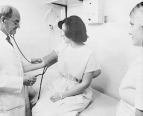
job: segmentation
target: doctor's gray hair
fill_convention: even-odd
[[[0,6],[0,19],[2,17],[7,18],[11,18],[12,16],[13,11],[12,6],[4,5],[2,6]]]
[[[138,3],[133,9],[132,9],[130,13],[130,17],[134,19],[139,22],[140,26],[143,26],[143,2]]]

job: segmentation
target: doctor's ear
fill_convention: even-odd
[[[2,23],[4,23],[6,18],[3,16],[1,18]]]

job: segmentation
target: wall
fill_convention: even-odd
[[[132,44],[132,40],[130,35],[128,34],[130,26],[129,23],[129,13],[132,8],[139,0],[138,1],[134,0],[132,0],[132,2],[128,0],[105,0],[104,12],[106,17],[108,18],[107,23],[101,24],[91,24],[93,25],[86,24],[87,28],[87,32],[89,36],[89,38],[87,42],[94,50],[98,57],[101,64],[102,71],[101,75],[93,80],[92,85],[93,88],[98,90],[102,92],[119,100],[120,99],[118,91],[120,83],[125,75],[127,70],[132,62],[138,57],[142,54],[140,48],[134,47]],[[79,5],[69,6],[68,11],[68,15],[77,15],[81,17],[84,21],[84,16],[82,10],[82,4],[77,4]]]

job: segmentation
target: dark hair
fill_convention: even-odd
[[[77,43],[79,43],[86,42],[86,41],[88,37],[86,33],[86,27],[84,23],[81,19],[80,17],[76,16],[72,16],[68,17],[58,23],[59,28],[62,29],[62,24],[65,24],[66,28],[65,35],[67,37],[73,41]]]
[[[13,11],[11,6],[5,5],[4,6],[0,6],[0,19],[2,17],[7,18],[11,18],[12,16]]]

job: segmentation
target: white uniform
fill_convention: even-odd
[[[28,93],[27,91],[29,89],[25,86],[23,86],[23,71],[21,62],[20,57],[16,49],[13,48],[12,45],[9,44],[6,39],[6,35],[2,32],[0,30],[0,116],[28,116],[29,112],[30,111],[26,111],[26,114],[24,110],[29,108],[29,104]],[[27,103],[24,102],[26,101]]]
[[[135,108],[136,108],[143,111],[143,57],[140,58],[132,64],[124,78],[120,86],[119,91],[121,98],[121,100],[118,105],[117,110],[117,116],[135,116]],[[125,101],[123,100],[125,99],[132,99],[132,103],[135,105],[132,105],[128,103]]]
[[[60,44],[55,51],[57,53],[58,57],[58,66],[59,76],[53,81],[51,81],[47,83],[48,87],[46,91],[42,94],[39,100],[35,106],[32,110],[32,112],[33,116],[75,116],[80,112],[86,108],[92,99],[92,91],[90,87],[89,87],[84,91],[81,94],[69,97],[67,97],[63,99],[53,103],[50,99],[50,95],[51,96],[56,93],[62,93],[71,89],[78,85],[81,81],[83,77],[84,73],[95,71],[101,68],[98,61],[95,56],[94,52],[86,45],[83,46],[83,47],[75,49],[71,47],[71,45],[63,43],[64,44]]]

